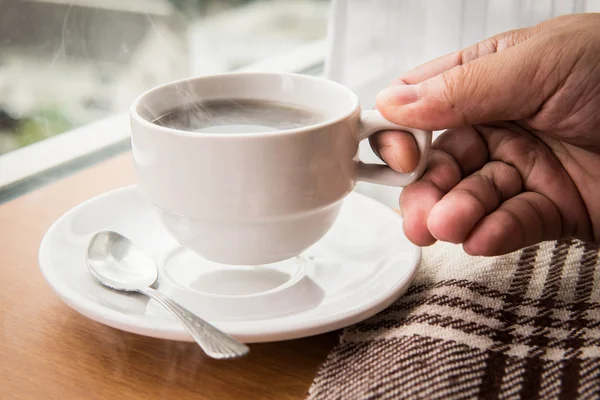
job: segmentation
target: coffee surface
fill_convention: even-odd
[[[325,116],[317,111],[276,101],[245,100],[226,100],[199,102],[174,109],[151,122],[161,126],[182,130],[200,133],[211,133],[234,134],[272,132],[300,128],[317,124],[325,120]]]

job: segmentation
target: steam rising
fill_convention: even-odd
[[[317,111],[293,105],[276,102],[253,100],[221,100],[196,103],[191,103],[183,107],[175,109],[152,121],[159,125],[176,129],[204,133],[222,133],[231,134],[269,132],[294,129],[313,125],[323,121],[325,117]]]

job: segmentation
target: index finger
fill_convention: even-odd
[[[437,58],[410,70],[395,80],[392,85],[405,84],[417,84],[440,74],[457,66],[462,65],[474,60],[500,51],[513,46],[526,40],[542,29],[542,25],[537,27],[515,30],[502,33],[484,40],[461,50]]]

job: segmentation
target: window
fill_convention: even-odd
[[[323,58],[329,2],[323,0],[49,0],[2,0],[0,4],[0,159],[0,186],[22,178],[26,175],[118,140],[128,134],[127,109],[132,100],[144,90],[161,83],[185,77],[231,71],[259,65],[261,69],[281,69],[286,70],[308,68]],[[86,129],[90,133],[82,136],[81,129],[96,121],[95,129]]]

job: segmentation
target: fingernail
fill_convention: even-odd
[[[410,104],[416,102],[419,98],[419,85],[396,85],[387,88],[381,91],[377,96],[394,106],[400,106]]]

